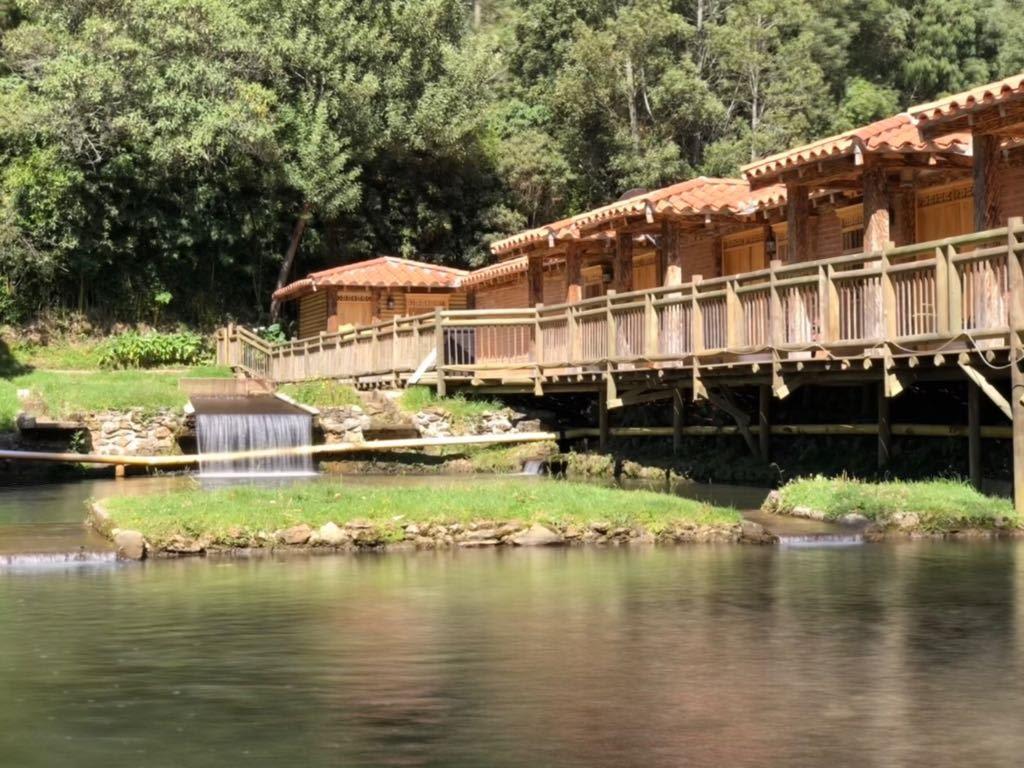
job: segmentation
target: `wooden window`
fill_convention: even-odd
[[[954,184],[919,190],[917,196],[917,242],[927,242],[970,233],[974,230],[973,213],[973,190],[970,182],[962,182]]]
[[[738,274],[757,270],[765,267],[764,238],[764,232],[762,228],[729,235],[723,238],[722,275]]]
[[[836,212],[839,217],[842,237],[842,254],[851,254],[863,251],[864,235],[863,205],[855,205],[837,209]]]
[[[355,326],[373,323],[374,300],[370,296],[364,293],[339,293],[337,299],[337,311],[339,327],[348,325]]]
[[[316,337],[320,332],[328,330],[327,291],[321,290],[300,298],[299,304],[299,324],[298,334],[300,338]]]
[[[449,294],[410,293],[405,296],[406,308],[405,315],[412,316],[433,312],[436,308],[449,309]]]

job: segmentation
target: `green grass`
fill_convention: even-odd
[[[386,539],[401,539],[403,527],[410,523],[492,521],[497,523],[511,521],[585,525],[599,520],[613,526],[642,526],[654,534],[675,524],[734,525],[740,521],[739,512],[673,496],[643,491],[630,491],[564,482],[492,482],[485,486],[462,484],[430,488],[397,486],[370,488],[322,482],[271,489],[245,487],[208,491],[193,489],[158,495],[113,498],[103,501],[116,527],[141,531],[151,542],[160,543],[177,534],[195,537],[207,536],[214,542],[237,540],[239,532],[270,532],[301,523],[318,526],[330,521],[340,525],[357,519],[379,525]]]
[[[362,402],[357,392],[349,386],[330,381],[312,381],[302,383],[285,385],[279,388],[279,392],[288,396],[301,403],[315,407],[335,407],[361,405]]]
[[[58,341],[45,345],[14,345],[10,351],[16,363],[33,368],[49,370],[99,370],[99,358],[102,345],[101,341],[92,339],[79,341]]]
[[[966,483],[951,480],[869,483],[847,478],[827,478],[819,476],[795,480],[780,489],[781,510],[787,512],[796,507],[804,507],[824,513],[828,519],[837,519],[849,513],[858,513],[875,522],[884,524],[894,515],[900,513],[915,513],[920,519],[920,528],[931,533],[971,528],[992,528],[999,517],[1018,525],[1020,523],[1009,500],[984,496]]]
[[[448,412],[456,423],[463,423],[481,418],[487,413],[501,410],[504,406],[499,401],[484,399],[469,399],[460,394],[447,397],[438,397],[433,389],[423,386],[414,386],[406,389],[402,394],[398,402],[400,408],[409,413],[415,413],[430,408],[440,408]]]
[[[141,408],[145,411],[155,411],[161,408],[181,408],[188,398],[177,386],[180,378],[201,378],[230,376],[230,370],[214,366],[200,366],[181,372],[150,370],[93,371],[86,373],[70,373],[46,370],[35,370],[0,378],[0,429],[10,429],[22,407],[17,395],[18,389],[29,389],[32,394],[32,400],[41,404],[46,415],[55,418],[66,418],[84,412],[111,409]]]

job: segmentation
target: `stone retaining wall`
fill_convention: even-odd
[[[177,449],[176,437],[185,425],[185,416],[183,412],[170,409],[163,409],[154,413],[137,408],[126,411],[107,410],[86,415],[82,421],[90,434],[91,452],[106,455],[159,455],[175,453]]]

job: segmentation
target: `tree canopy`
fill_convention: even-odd
[[[295,261],[297,273],[387,252],[466,267],[483,263],[493,237],[611,200],[630,187],[654,187],[700,174],[727,175],[754,157],[893,113],[904,106],[1024,69],[1024,9],[1014,0],[500,0],[132,0],[0,0],[0,320],[17,321],[50,307],[80,308],[122,320],[150,316],[155,303],[170,302],[167,313],[190,322],[216,322],[229,315],[252,320],[263,313],[298,217],[309,220]]]

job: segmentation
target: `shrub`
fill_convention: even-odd
[[[107,368],[146,368],[167,365],[197,365],[211,361],[211,350],[207,339],[200,334],[187,331],[171,333],[153,333],[141,334],[135,331],[129,331],[118,336],[106,343],[100,353],[100,366]]]

